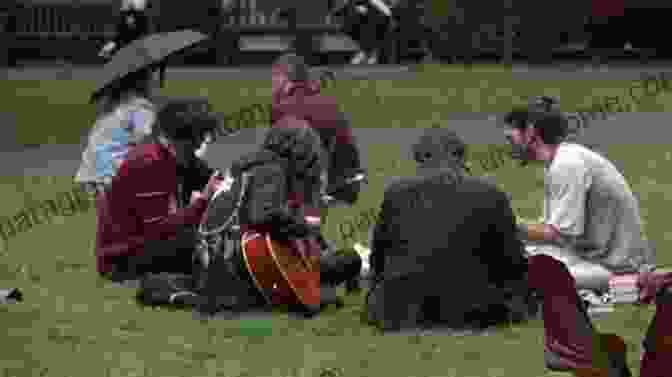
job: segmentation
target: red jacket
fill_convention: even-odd
[[[303,86],[297,85],[283,96],[274,100],[272,105],[271,122],[274,124],[286,115],[291,115],[308,120],[311,124],[319,133],[324,142],[328,142],[332,140],[337,144],[349,144],[353,142],[353,138],[351,128],[343,125],[342,115],[337,102],[333,98],[321,95],[317,89],[311,86]]]
[[[110,190],[99,201],[103,205],[99,210],[98,229],[96,245],[97,269],[99,273],[111,272],[115,256],[130,256],[142,253],[145,241],[152,239],[169,239],[174,237],[178,229],[184,225],[195,225],[199,223],[207,205],[207,199],[201,198],[188,208],[177,209],[177,165],[175,157],[159,144],[144,144],[133,149],[113,180]]]
[[[293,116],[307,120],[318,133],[325,148],[333,148],[329,151],[325,150],[324,160],[328,169],[329,185],[339,184],[340,180],[351,175],[353,171],[361,169],[361,162],[358,149],[352,131],[352,126],[344,113],[340,111],[338,104],[334,98],[322,95],[315,86],[296,84],[285,93],[273,99],[271,111],[271,120],[272,126],[282,127],[280,120],[287,116]],[[357,195],[355,194],[349,200],[355,201]]]

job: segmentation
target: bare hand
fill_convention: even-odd
[[[211,176],[204,190],[203,191],[203,195],[207,198],[208,198],[218,190],[223,183],[224,181],[224,177],[218,172],[217,172]]]
[[[637,284],[640,289],[639,299],[640,303],[649,304],[654,303],[656,295],[663,289],[668,286],[672,285],[672,273],[667,273],[657,272],[645,272],[640,274]]]
[[[191,194],[190,203],[192,205],[199,200],[203,198],[207,199],[207,197],[201,192],[197,191],[193,191]]]

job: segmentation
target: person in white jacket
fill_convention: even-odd
[[[527,162],[537,161],[545,164],[543,222],[530,224],[518,224],[520,236],[527,242],[526,250],[529,255],[543,254],[552,256],[565,264],[576,281],[577,288],[588,295],[608,291],[610,278],[618,274],[637,273],[655,267],[655,247],[644,238],[643,227],[638,200],[623,175],[612,162],[600,154],[580,144],[566,141],[568,125],[566,117],[558,111],[541,111],[533,106],[529,109],[519,109],[509,112],[504,118],[506,138],[511,145],[515,158]]]
[[[110,184],[112,178],[116,173],[118,167],[125,158],[130,147],[139,143],[146,136],[151,134],[152,125],[156,117],[155,105],[150,101],[154,84],[154,72],[147,69],[125,76],[115,85],[106,89],[93,98],[99,108],[99,113],[89,136],[88,144],[82,155],[82,162],[75,176],[75,182],[82,184],[89,191],[104,191],[106,186]]]

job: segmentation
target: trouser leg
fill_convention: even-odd
[[[586,260],[578,256],[571,250],[553,246],[542,246],[538,247],[528,248],[528,252],[534,255],[539,254],[548,255],[562,262],[568,269],[570,273],[574,278],[576,282],[576,286],[579,290],[584,289],[598,291],[602,292],[608,290],[609,286],[609,281],[613,275],[613,273],[600,264],[594,263]]]
[[[640,377],[657,377],[667,375],[669,366],[669,360],[671,353],[672,347],[670,347],[672,336],[672,331],[670,311],[672,307],[672,292],[668,287],[663,294],[657,298],[656,307],[656,312],[649,325],[643,344],[643,352],[640,363]]]
[[[423,314],[422,309],[424,300],[424,296],[414,291],[408,279],[396,279],[380,282],[375,285],[368,294],[366,300],[366,306],[367,320],[383,330],[394,331],[413,328],[417,327],[423,320]]]
[[[186,228],[179,232],[175,238],[164,240],[150,240],[146,242],[143,254],[136,256],[128,257],[126,261],[127,273],[137,276],[141,276],[147,273],[158,273],[165,272],[170,273],[191,274],[193,270],[192,258],[196,242],[196,233],[194,229]]]
[[[357,278],[361,272],[362,262],[361,257],[355,253],[341,253],[339,254],[323,255],[320,259],[320,280],[322,285],[338,285]]]

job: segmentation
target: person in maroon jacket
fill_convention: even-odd
[[[148,142],[140,145],[132,150],[127,160],[123,162],[104,199],[104,215],[100,217],[96,245],[97,269],[100,274],[111,274],[112,280],[124,280],[138,277],[146,273],[157,272],[191,273],[191,257],[196,243],[195,227],[200,221],[210,196],[218,187],[220,179],[216,174],[211,177],[202,192],[193,191],[190,205],[185,208],[178,208],[178,167],[187,163],[203,141],[217,126],[217,119],[191,103],[175,102],[165,105],[157,117],[157,124]]]
[[[272,103],[271,120],[272,126],[277,126],[277,121],[287,115],[306,120],[318,133],[322,141],[327,169],[328,191],[332,187],[341,186],[345,180],[361,169],[360,155],[352,130],[351,123],[345,114],[339,110],[339,106],[335,98],[321,94],[319,84],[309,79],[309,68],[304,59],[294,54],[287,54],[280,57],[272,67]],[[340,191],[337,199],[351,205],[356,203],[361,186],[356,184],[349,186],[350,190]]]

